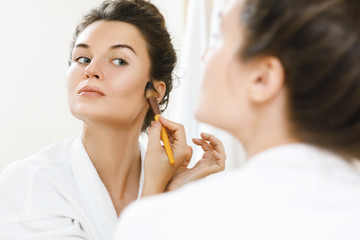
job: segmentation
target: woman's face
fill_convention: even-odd
[[[74,46],[72,54],[72,62],[68,74],[68,97],[70,110],[75,117],[85,122],[90,122],[94,121],[128,127],[137,123],[141,125],[145,117],[148,106],[144,97],[144,92],[146,84],[149,80],[150,61],[147,50],[146,43],[141,34],[133,25],[127,23],[115,21],[98,21],[89,25],[78,37]]]
[[[229,131],[233,133],[246,118],[247,105],[245,87],[245,81],[251,73],[250,68],[240,60],[238,52],[243,43],[242,28],[240,18],[241,0],[235,0],[227,5],[222,14],[220,35],[212,48],[208,49],[204,56],[205,66],[199,102],[195,114],[198,120]]]

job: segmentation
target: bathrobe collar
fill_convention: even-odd
[[[113,233],[117,220],[117,214],[109,194],[87,153],[82,142],[82,136],[78,136],[74,142],[71,151],[71,166],[73,173],[75,185],[86,210],[97,229],[89,229],[84,231],[90,231],[100,239],[112,239]],[[140,177],[138,199],[140,198],[142,190],[144,177],[144,172],[143,165],[145,152],[140,143],[141,159],[141,172]]]

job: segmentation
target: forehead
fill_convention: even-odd
[[[221,26],[222,34],[226,42],[229,49],[232,48],[237,50],[240,49],[243,44],[244,39],[243,38],[244,32],[245,30],[241,23],[241,14],[242,8],[244,4],[244,0],[230,0],[225,6],[222,12]]]
[[[240,14],[241,12],[245,1],[243,0],[232,0],[228,1],[224,8],[222,12],[222,19],[224,23],[224,24],[231,25],[238,23],[240,20]]]
[[[118,44],[126,44],[131,46],[135,51],[143,54],[147,53],[146,48],[146,42],[144,38],[138,29],[133,25],[128,23],[117,21],[105,21],[101,20],[93,23],[86,27],[79,35],[76,41],[75,45],[79,43],[84,43],[90,45],[91,48],[107,48],[110,46]]]

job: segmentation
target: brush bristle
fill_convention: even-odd
[[[157,93],[153,86],[151,82],[148,82],[145,89],[145,96],[147,99],[151,97],[155,97],[155,98],[157,97]]]

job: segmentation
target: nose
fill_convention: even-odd
[[[93,59],[88,65],[85,69],[84,73],[84,77],[88,79],[95,79],[99,80],[103,79],[103,74],[102,72],[100,63],[98,63]]]

